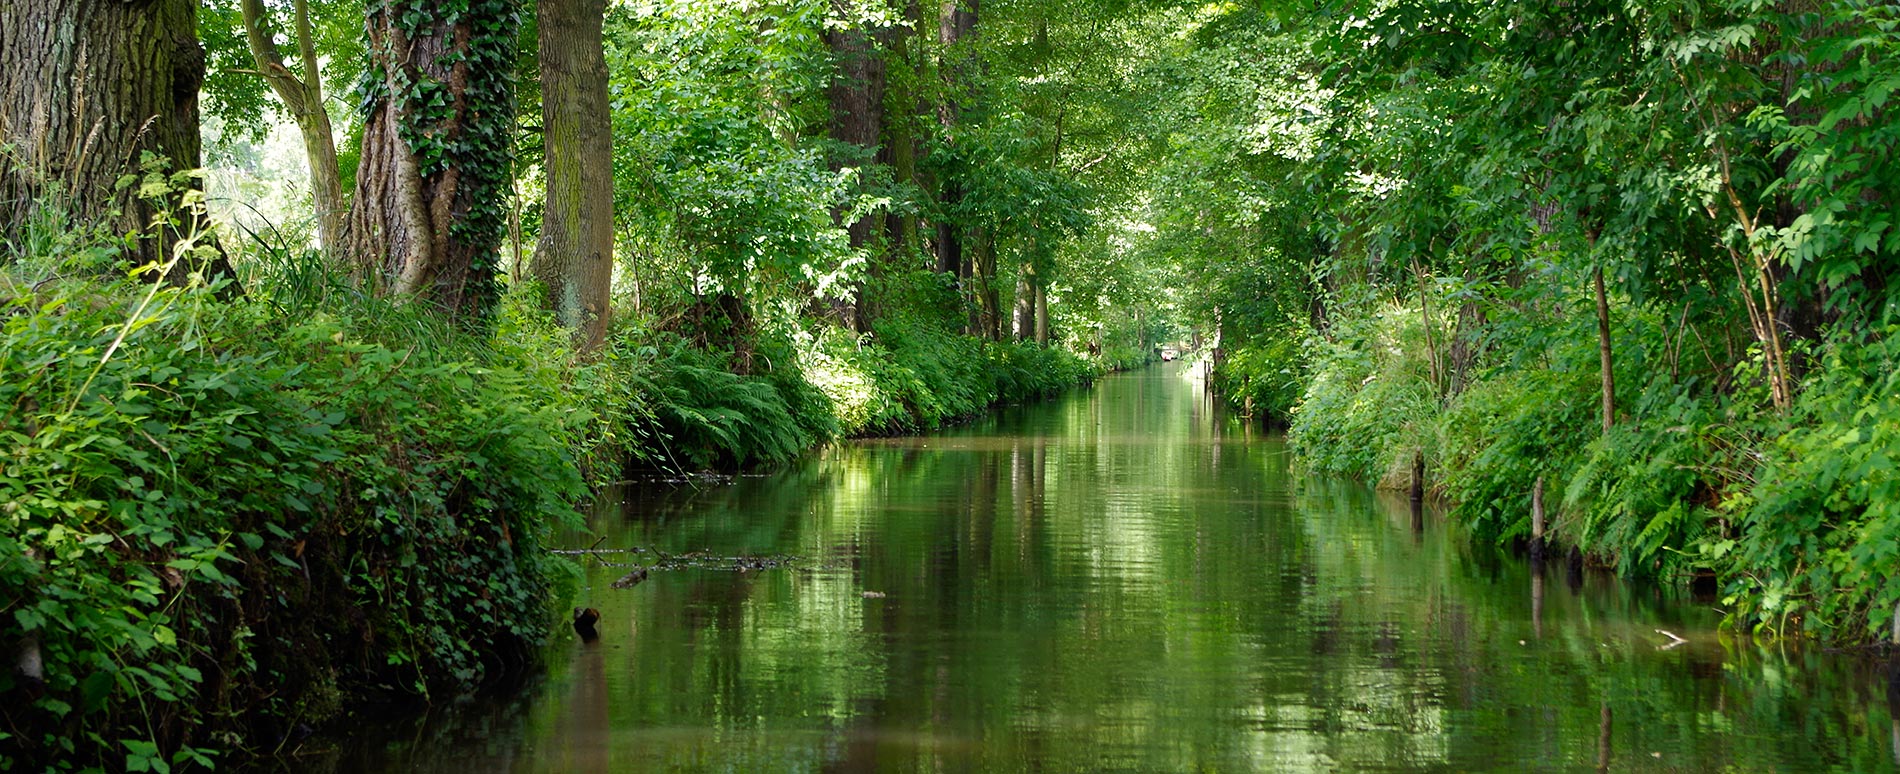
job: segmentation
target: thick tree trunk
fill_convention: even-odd
[[[831,120],[831,139],[862,149],[862,158],[854,162],[861,165],[866,161],[883,161],[879,148],[884,124],[885,65],[875,43],[876,32],[854,27],[828,31],[825,38],[838,66],[838,72],[828,89]],[[845,224],[853,250],[872,250],[876,242],[882,218],[866,216]],[[856,330],[868,330],[870,313],[864,282],[854,288],[852,302],[848,310],[840,310],[841,323]],[[840,158],[835,166],[842,167],[853,163]],[[873,257],[867,274],[874,270],[876,261]]]
[[[1034,338],[1037,344],[1044,346],[1049,345],[1050,331],[1046,283],[1042,282],[1034,283],[1035,311]]]
[[[958,60],[965,55],[957,44],[973,35],[977,22],[978,0],[943,0],[940,6],[938,37],[940,55],[939,67],[944,83],[945,100],[938,107],[938,117],[945,137],[954,142],[954,129],[960,118],[962,107],[955,96],[967,78],[966,69]],[[964,245],[964,235],[956,224],[938,223],[936,246],[938,272],[968,277]],[[962,188],[955,179],[945,179],[937,199],[946,210],[954,209],[962,199]]]
[[[454,13],[422,0],[385,0],[370,7],[365,16],[372,71],[380,81],[367,110],[356,186],[347,223],[346,243],[376,292],[425,298],[453,315],[485,316],[499,293],[496,281],[505,216],[501,206],[510,170],[509,126],[512,122],[512,76],[516,15],[505,4],[475,3],[470,10]]]
[[[1594,273],[1594,288],[1598,331],[1601,377],[1601,409],[1603,432],[1608,433],[1614,423],[1615,397],[1612,342],[1608,303],[1602,266],[1598,264]]]
[[[325,107],[307,0],[296,0],[293,7],[300,72],[292,72],[275,42],[275,35],[264,0],[242,0],[241,8],[249,48],[256,67],[283,104],[298,128],[304,145],[320,244],[325,251],[334,254],[341,248],[346,212],[340,186],[340,177],[332,123]]]
[[[939,22],[939,39],[946,49],[958,42],[970,37],[974,31],[979,17],[979,0],[942,0]]]
[[[129,258],[137,265],[169,260],[173,242],[203,227],[200,217],[180,210],[180,196],[139,199],[139,186],[117,187],[120,177],[140,173],[144,153],[168,158],[168,171],[195,170],[200,164],[198,95],[205,71],[205,55],[196,38],[196,0],[5,0],[0,3],[0,134],[7,146],[0,158],[0,239],[19,240],[36,220],[53,228],[104,222],[119,234],[144,234]],[[219,259],[209,263],[179,262],[165,279],[180,283],[202,269],[229,276],[229,265]],[[170,223],[153,230],[154,219],[161,217]]]
[[[920,33],[922,10],[918,0],[908,0],[904,7],[907,24],[886,29],[884,36],[886,46],[881,149],[880,157],[889,164],[893,179],[898,185],[913,184],[920,190],[930,190],[920,174],[918,163],[920,124],[928,114],[920,109],[918,82],[923,72],[917,61],[918,46],[912,39]],[[886,217],[886,236],[892,258],[910,258],[918,241],[918,215],[914,212],[894,209]]]
[[[612,141],[602,27],[607,0],[538,0],[538,25],[547,180],[543,226],[534,256],[533,274],[546,288],[546,305],[571,332],[583,352],[593,351],[603,344],[609,320],[613,261],[613,220]]]

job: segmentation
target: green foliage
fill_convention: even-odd
[[[1014,403],[1044,397],[1093,378],[1097,367],[1065,350],[1015,342],[984,342],[973,337],[945,333],[900,319],[881,322],[875,337],[853,336],[836,329],[827,329],[803,343],[800,356],[811,379],[830,397],[841,431],[848,435],[870,435],[927,430],[976,415],[998,403]]]
[[[794,418],[787,396],[779,390],[780,380],[735,374],[726,368],[723,355],[693,347],[682,341],[674,341],[648,351],[659,360],[654,365],[658,420],[666,432],[677,463],[697,469],[716,468],[730,469],[783,462],[820,439]]]
[[[0,434],[6,438],[0,600],[5,600],[2,640],[36,637],[46,662],[45,695],[3,709],[24,758],[162,769],[201,756],[208,739],[225,748],[270,745],[296,723],[321,721],[337,712],[339,697],[465,689],[523,665],[548,628],[542,605],[555,561],[540,550],[545,535],[577,517],[571,505],[583,492],[571,453],[578,425],[546,371],[511,360],[511,330],[492,349],[413,310],[366,301],[286,320],[264,299],[224,306],[202,291],[61,280],[24,283],[12,278],[0,327]],[[18,697],[26,688],[11,670],[0,676],[0,693]]]
[[[1894,470],[1900,451],[1900,349],[1894,342],[1900,329],[1890,328],[1874,343],[1840,342],[1822,357],[1821,375],[1804,390],[1787,431],[1768,447],[1758,482],[1728,505],[1741,517],[1738,536],[1712,544],[1706,552],[1728,569],[1728,603],[1735,623],[1778,632],[1797,629],[1833,639],[1870,639],[1888,631],[1900,588],[1894,581],[1900,561],[1900,478]]]
[[[1293,409],[1288,441],[1305,466],[1315,470],[1356,476],[1371,482],[1398,482],[1390,474],[1408,476],[1415,452],[1434,457],[1437,444],[1433,423],[1438,406],[1427,376],[1424,331],[1417,311],[1388,303],[1366,321],[1341,321],[1323,338],[1316,338],[1308,344],[1312,376],[1298,405]]]
[[[798,2],[753,8],[693,2],[666,2],[612,10],[605,29],[615,92],[614,111],[616,208],[643,286],[643,307],[659,319],[718,294],[732,295],[759,309],[774,302],[805,303],[815,296],[839,299],[862,274],[865,256],[853,251],[832,210],[865,213],[884,205],[864,191],[865,176],[853,168],[831,169],[821,143],[801,133],[808,124],[822,124],[824,48],[820,35],[831,13],[826,3]]]
[[[1224,360],[1215,374],[1215,386],[1230,403],[1251,413],[1281,419],[1289,418],[1305,389],[1306,380],[1303,344],[1296,336],[1298,329],[1272,337],[1261,336],[1233,348],[1224,348]]]

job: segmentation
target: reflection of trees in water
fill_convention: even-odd
[[[638,638],[609,629],[597,650],[576,653],[520,731],[524,756],[573,744],[576,769],[604,760],[615,766],[844,771],[931,768],[1009,770],[1357,768],[1477,768],[1533,759],[1555,768],[1642,767],[1663,751],[1662,766],[1753,770],[1811,763],[1868,768],[1890,765],[1881,736],[1900,737],[1874,678],[1819,654],[1715,638],[1712,615],[1600,575],[1560,584],[1424,515],[1415,530],[1408,502],[1353,485],[1292,477],[1279,442],[1228,427],[1196,388],[1137,376],[1104,380],[1097,390],[930,438],[842,444],[773,477],[739,478],[729,486],[641,493],[624,512],[595,519],[610,543],[729,555],[799,555],[792,567],[747,573],[690,570],[662,573],[628,591],[598,592],[622,570],[601,568],[589,574],[609,625],[638,626]],[[1691,643],[1663,652],[1657,627],[1685,635]]]

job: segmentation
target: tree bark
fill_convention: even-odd
[[[938,108],[938,117],[946,142],[954,142],[954,128],[960,119],[962,108],[955,95],[966,75],[967,68],[959,64],[958,57],[964,56],[957,45],[973,35],[978,19],[978,0],[943,0],[940,6],[938,37],[940,55],[939,64],[945,96]],[[945,221],[938,224],[936,246],[938,271],[963,278],[969,275],[964,246],[965,236],[957,224]],[[963,195],[962,186],[951,176],[946,176],[937,199],[946,211],[956,209]]]
[[[1012,333],[1016,341],[1031,341],[1034,335],[1035,319],[1034,292],[1032,282],[1034,270],[1032,264],[1024,263],[1019,270],[1014,296],[1014,311],[1012,325]]]
[[[340,177],[332,123],[325,107],[307,0],[296,0],[293,7],[300,72],[290,70],[276,43],[270,17],[263,0],[242,0],[241,9],[248,45],[257,69],[284,105],[299,130],[304,146],[321,248],[334,255],[341,248],[346,214],[340,184]]]
[[[825,37],[839,70],[828,89],[831,121],[830,134],[832,139],[861,149],[860,159],[837,159],[833,166],[841,168],[854,162],[861,166],[887,160],[880,146],[884,125],[885,64],[875,40],[880,31],[852,27],[826,31]],[[844,224],[847,230],[851,249],[869,252],[874,249],[882,217],[865,216]],[[855,330],[867,330],[871,323],[864,281],[855,286],[849,308],[839,310],[840,322]],[[870,257],[867,275],[875,269],[876,257]],[[846,213],[840,212],[836,214],[841,220]]]
[[[613,199],[611,118],[608,107],[607,70],[602,29],[607,0],[538,0],[538,20],[546,178],[544,219],[533,262],[533,275],[546,289],[545,304],[571,332],[581,352],[592,352],[603,344],[609,322],[613,263]]]
[[[1602,267],[1600,263],[1594,271],[1594,285],[1599,344],[1601,376],[1601,407],[1603,432],[1608,433],[1614,422],[1615,396],[1612,343],[1608,304]]]
[[[509,172],[509,128],[512,123],[514,12],[503,3],[473,3],[467,11],[452,12],[422,0],[384,0],[365,11],[372,72],[381,79],[367,109],[356,188],[347,221],[345,241],[375,292],[421,298],[456,316],[485,317],[498,294],[499,249],[506,223],[501,205]]]
[[[1002,341],[1002,329],[1003,313],[996,277],[996,254],[993,235],[984,230],[979,229],[971,241],[971,283],[975,297],[975,334],[991,341]]]
[[[153,169],[142,164],[146,152],[167,159],[169,172],[197,169],[201,162],[197,98],[205,70],[205,56],[196,36],[196,0],[10,0],[0,3],[0,135],[7,143],[0,161],[0,239],[19,240],[36,221],[57,230],[102,223],[118,234],[141,234],[129,256],[136,266],[170,260],[173,243],[202,229],[201,217],[182,209],[183,196],[139,197],[139,186],[117,187],[118,179]],[[221,259],[179,261],[164,278],[179,284],[202,272],[230,276],[230,266]]]
[[[1048,346],[1050,332],[1046,283],[1038,281],[1033,285],[1035,312],[1034,338],[1037,345]]]

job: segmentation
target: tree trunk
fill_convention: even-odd
[[[1612,343],[1608,304],[1602,267],[1599,262],[1594,274],[1594,286],[1599,342],[1601,377],[1601,408],[1603,432],[1608,433],[1614,422],[1615,398]]]
[[[1012,333],[1016,341],[1029,341],[1034,337],[1035,319],[1034,292],[1032,284],[1033,266],[1026,263],[1020,267],[1014,294],[1014,311],[1012,323]]]
[[[893,181],[900,186],[908,183],[920,190],[930,190],[921,177],[918,162],[920,124],[928,114],[920,110],[918,80],[923,72],[917,61],[918,48],[913,40],[921,26],[922,11],[918,0],[908,0],[904,6],[906,24],[886,28],[885,39],[882,139],[880,158],[889,164]],[[886,236],[891,257],[897,259],[911,259],[918,243],[919,226],[917,213],[894,208],[886,216]]]
[[[1000,301],[1000,291],[997,285],[997,259],[993,235],[986,231],[979,233],[974,241],[976,250],[974,255],[973,278],[976,291],[979,335],[991,341],[1002,341],[1002,329],[1003,313]]]
[[[961,278],[965,273],[962,245],[957,226],[949,221],[936,223],[936,237],[935,246],[938,272]],[[946,182],[939,199],[946,205],[951,205],[961,198],[961,194],[954,182]]]
[[[1421,308],[1421,323],[1427,349],[1427,358],[1428,376],[1436,399],[1443,401],[1446,393],[1441,362],[1434,332],[1435,326],[1431,311],[1427,277],[1421,265],[1415,260],[1412,267],[1418,283],[1418,291]]]
[[[205,56],[196,36],[197,0],[8,0],[0,3],[0,136],[9,146],[0,160],[0,238],[19,244],[35,222],[59,231],[100,222],[119,234],[144,234],[128,257],[136,266],[169,260],[174,242],[203,228],[201,217],[182,210],[178,194],[140,199],[139,186],[117,187],[119,178],[155,169],[142,163],[146,152],[166,159],[168,172],[197,169],[201,162],[197,99],[205,70]],[[181,261],[164,278],[179,284],[203,270],[229,277],[230,266],[221,259]],[[155,218],[167,222],[153,229]]]
[[[607,0],[538,0],[538,20],[546,178],[544,219],[533,262],[533,273],[546,289],[545,304],[572,333],[576,344],[584,353],[594,351],[604,342],[610,311],[613,259],[613,201],[611,117],[608,106],[607,72],[602,29]]]
[[[875,44],[873,31],[854,27],[826,32],[826,41],[838,65],[838,74],[828,88],[832,139],[862,149],[861,159],[853,160],[862,167],[866,161],[877,161],[884,120],[884,63]],[[882,217],[866,216],[845,224],[853,250],[872,250]],[[850,309],[840,321],[856,330],[867,330],[870,324],[864,283],[858,283]],[[839,159],[833,165],[840,168],[849,165],[846,159]]]
[[[242,0],[241,9],[249,49],[257,69],[280,100],[298,128],[304,145],[314,207],[316,211],[319,241],[325,251],[335,253],[341,248],[345,214],[332,124],[325,107],[307,0],[296,0],[293,8],[301,74],[288,68],[275,41],[275,32],[263,0]]]
[[[954,129],[960,118],[962,107],[955,95],[960,87],[960,81],[967,79],[967,68],[959,64],[958,57],[963,56],[957,44],[972,35],[977,24],[978,0],[943,0],[940,7],[938,38],[940,54],[939,67],[944,83],[945,100],[938,107],[938,118],[947,142],[954,142]],[[947,222],[938,224],[936,246],[939,272],[964,277],[969,275],[964,246],[965,236],[957,224]],[[953,209],[961,202],[963,192],[959,182],[952,178],[943,180],[938,200],[946,211]]]
[[[423,0],[385,0],[371,6],[365,15],[372,74],[379,79],[368,98],[356,187],[347,221],[346,243],[376,292],[421,298],[456,316],[485,317],[498,294],[499,248],[506,225],[503,202],[510,170],[513,56],[517,19],[506,3],[473,3],[468,10],[455,12]]]

